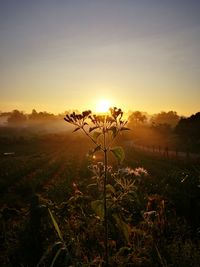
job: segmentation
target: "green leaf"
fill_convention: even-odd
[[[91,202],[91,206],[95,213],[99,216],[102,221],[103,221],[104,217],[104,210],[103,201],[101,200],[96,200]]]
[[[125,156],[124,151],[122,147],[115,147],[109,150],[112,152],[119,162],[120,163],[124,160]]]
[[[48,211],[50,215],[52,221],[55,229],[60,239],[64,242],[62,234],[56,221],[50,209],[48,207]]]
[[[111,184],[107,184],[106,186],[106,190],[107,192],[111,192],[111,193],[115,194],[115,189]]]
[[[101,134],[100,132],[97,132],[95,131],[92,136],[92,137],[96,142],[98,138]]]
[[[111,184],[107,184],[106,187],[106,196],[109,200],[110,196],[112,198],[115,194],[115,189]]]
[[[122,220],[121,216],[120,216],[116,214],[111,215],[113,216],[116,222],[116,225],[119,230],[122,234],[127,242],[128,243],[129,243],[129,239],[130,227],[127,223]]]
[[[117,127],[115,126],[113,126],[108,130],[112,131],[113,135],[113,137],[116,137],[117,133]]]

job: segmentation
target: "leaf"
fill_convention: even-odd
[[[96,147],[88,153],[90,154],[88,155],[93,155],[94,154],[98,151],[101,150],[101,146],[100,145]]]
[[[113,135],[113,137],[116,137],[117,133],[117,127],[115,126],[113,126],[108,130],[112,131]]]
[[[124,256],[128,254],[126,253],[129,253],[131,249],[130,248],[125,246],[126,247],[121,247],[117,253],[117,256]]]
[[[78,127],[72,132],[75,132],[81,129],[79,128],[81,127]]]
[[[41,266],[42,262],[43,264],[45,260],[50,252],[50,249],[49,246],[42,256],[39,261],[37,265],[35,266],[37,267]]]
[[[116,225],[119,230],[120,230],[124,237],[127,242],[128,243],[129,243],[129,239],[130,227],[127,223],[122,220],[121,216],[120,216],[116,214],[111,215],[113,216],[116,222]]]
[[[130,129],[126,127],[123,127],[119,130],[121,131],[130,130]]]
[[[97,151],[101,150],[101,145],[100,145],[95,148],[93,153],[97,152]]]
[[[99,216],[102,221],[103,221],[104,217],[104,208],[102,200],[96,200],[91,202],[91,206],[95,213]]]
[[[60,248],[56,253],[54,257],[50,266],[51,267],[53,267],[56,261],[62,250],[62,248]]]
[[[55,229],[60,239],[64,242],[62,234],[56,221],[50,209],[48,207],[48,211],[50,215],[52,221]]]
[[[89,132],[91,132],[99,127],[96,126],[95,127],[91,127],[89,128]]]
[[[119,162],[120,163],[124,160],[125,156],[124,151],[122,147],[115,147],[109,150],[112,152]]]
[[[115,189],[111,184],[107,184],[106,186],[106,190],[107,192],[111,192],[111,193],[115,194]]]
[[[99,132],[97,132],[95,131],[92,136],[95,141],[97,141],[98,137],[102,134]]]
[[[106,197],[108,198],[112,197],[113,198],[116,192],[115,193],[115,189],[111,184],[107,184],[106,187]]]

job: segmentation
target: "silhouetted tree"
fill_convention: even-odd
[[[188,146],[199,150],[200,148],[200,112],[199,112],[194,115],[193,115],[188,118],[181,118],[175,129],[175,133],[177,133],[184,143]]]
[[[134,125],[139,125],[144,124],[147,120],[147,119],[146,115],[139,111],[137,111],[133,112],[129,117],[128,119],[130,126],[131,124]]]
[[[7,117],[11,115],[11,112],[0,112],[0,117]]]
[[[16,124],[20,123],[25,122],[27,119],[26,115],[21,111],[17,110],[13,110],[8,118],[8,123],[14,124],[18,123]]]
[[[29,119],[32,120],[37,120],[38,118],[38,114],[36,110],[34,109],[33,109],[31,114],[29,115]]]
[[[29,115],[29,119],[32,120],[54,120],[56,117],[54,114],[46,112],[47,111],[42,112],[38,112],[34,109],[33,109],[31,114]]]
[[[178,113],[174,111],[170,111],[166,112],[163,111],[159,113],[154,115],[151,119],[152,124],[156,125],[160,125],[162,124],[167,125],[167,124],[173,128],[176,126],[180,119],[180,117],[176,114]]]

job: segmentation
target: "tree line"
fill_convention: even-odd
[[[26,114],[22,111],[16,109],[11,112],[2,112],[0,113],[0,117],[7,117],[7,123],[10,124],[16,124],[23,123],[27,121],[42,121],[44,120],[49,121],[59,119],[65,115],[63,114],[55,115],[55,114],[44,111],[45,112],[37,112],[34,108],[30,114]]]
[[[151,145],[161,145],[165,147],[170,147],[173,149],[181,148],[185,150],[189,150],[199,152],[200,150],[200,111],[194,114],[189,117],[182,117],[178,115],[176,111],[161,112],[150,117],[145,113],[138,111],[134,111],[129,117],[129,127],[132,128],[134,138],[138,144]]]
[[[129,127],[133,130],[129,135],[135,142],[139,144],[150,145],[160,145],[169,147],[175,149],[179,147],[186,149],[196,150],[200,151],[200,111],[194,114],[189,117],[182,117],[178,115],[176,111],[161,112],[150,116],[149,114],[144,112],[138,111],[134,111],[129,113],[130,114],[128,117]],[[50,122],[62,120],[66,114],[72,111],[67,111],[57,115],[45,111],[41,112],[37,112],[34,108],[30,114],[27,114],[22,111],[16,109],[11,112],[0,112],[0,117],[6,117],[7,125],[22,125],[27,122],[31,122],[35,123],[43,121]]]

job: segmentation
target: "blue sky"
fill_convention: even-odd
[[[29,112],[33,109],[52,111],[56,113],[69,109],[77,109],[94,108],[99,99],[108,99],[115,105],[127,110],[140,110],[152,113],[164,110],[175,110],[181,114],[190,114],[199,111],[200,86],[200,1],[156,0],[78,0],[35,1],[25,0],[0,0],[0,110],[11,110],[15,108]]]

